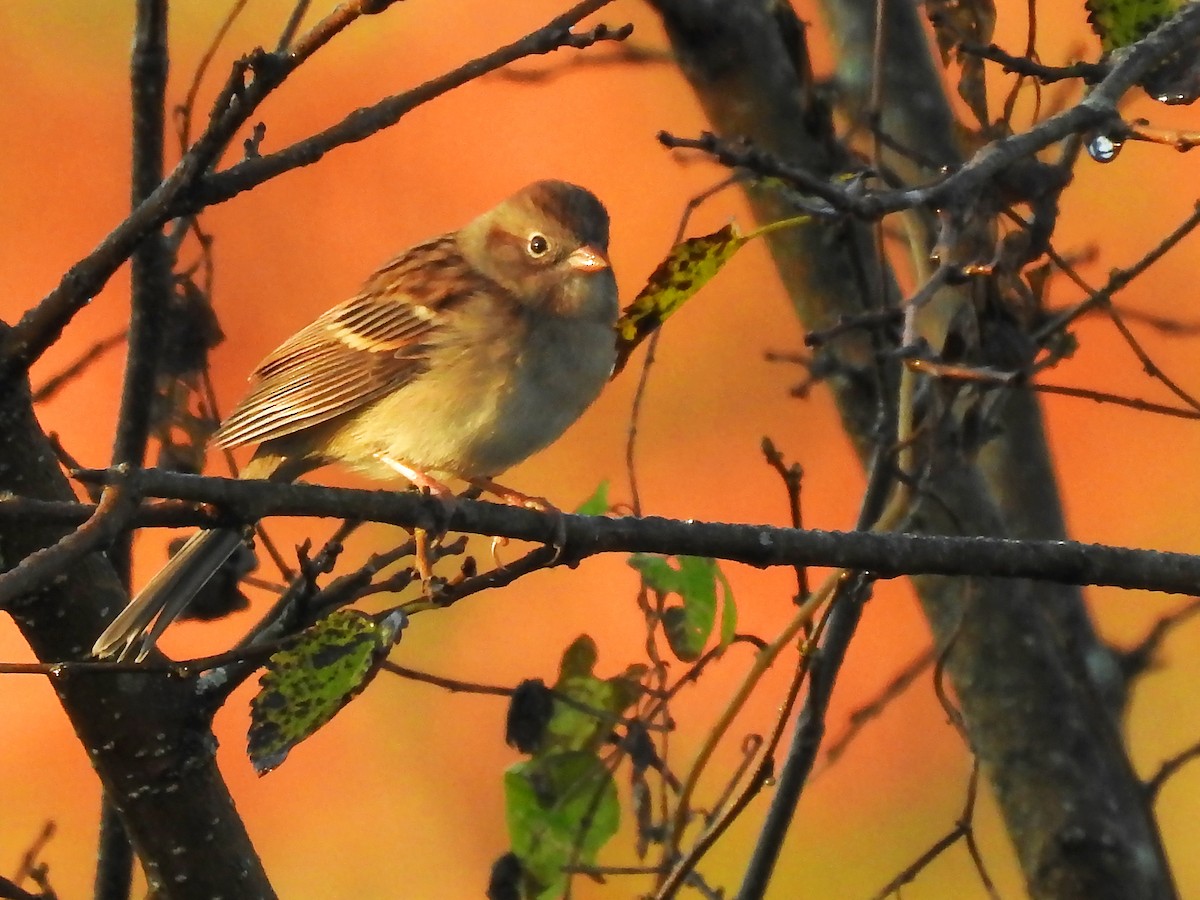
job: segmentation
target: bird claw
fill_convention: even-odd
[[[528,495],[504,486],[487,478],[474,478],[469,481],[476,486],[491,493],[507,505],[517,506],[547,514],[553,519],[554,535],[548,545],[553,547],[555,552],[550,564],[556,564],[561,558],[566,549],[567,537],[566,521],[563,512],[546,498]],[[493,560],[499,565],[498,557],[496,552],[501,539],[497,538],[492,545]]]

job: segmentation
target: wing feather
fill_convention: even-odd
[[[464,262],[452,234],[411,248],[372,275],[356,296],[324,313],[269,354],[252,373],[253,386],[212,438],[217,446],[232,447],[275,439],[327,421],[354,410],[400,388],[428,370],[428,349],[442,338],[445,317],[472,294],[496,288]]]

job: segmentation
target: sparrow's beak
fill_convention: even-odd
[[[603,251],[589,245],[585,245],[572,252],[565,261],[569,267],[583,273],[593,273],[610,268],[610,262]]]

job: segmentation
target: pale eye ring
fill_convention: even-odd
[[[534,233],[529,236],[527,247],[527,251],[532,258],[539,258],[545,255],[550,249],[550,244],[547,238],[541,233]]]

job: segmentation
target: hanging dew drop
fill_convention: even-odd
[[[1123,142],[1115,139],[1106,134],[1098,133],[1091,137],[1086,144],[1086,148],[1090,157],[1097,162],[1104,163],[1112,162],[1120,152]]]

